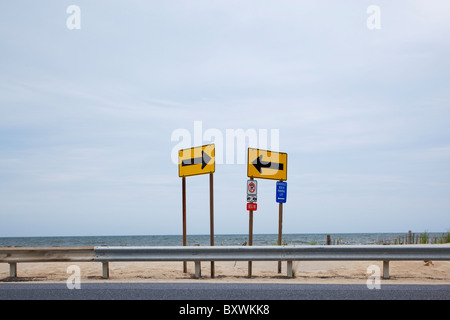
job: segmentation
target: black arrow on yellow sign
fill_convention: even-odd
[[[202,170],[207,165],[212,158],[206,153],[207,152],[202,151],[202,156],[200,157],[193,158],[182,160],[182,166],[186,166],[202,164]]]
[[[267,168],[277,170],[283,170],[283,163],[278,163],[269,161],[269,162],[262,161],[262,155],[261,155],[251,163],[253,164],[253,165],[260,174],[262,168]]]

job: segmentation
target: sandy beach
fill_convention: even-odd
[[[68,263],[70,262],[24,263],[18,263],[18,278],[14,279],[9,278],[9,264],[0,262],[0,282],[10,281],[55,282],[66,282],[71,274],[66,272],[68,267],[73,264],[80,266],[81,282],[199,282],[225,282],[284,283],[327,283],[366,284],[369,276],[367,269],[371,264],[379,267],[382,274],[382,261],[298,261],[293,263],[294,278],[286,278],[286,261],[282,265],[282,274],[277,274],[277,262],[253,262],[252,279],[248,278],[247,262],[231,262],[215,262],[215,268],[216,278],[210,279],[210,262],[202,262],[202,279],[194,279],[194,262],[188,262],[188,273],[182,273],[182,262],[110,262],[110,279],[102,279],[102,263],[96,262]],[[433,261],[429,264],[422,261],[390,261],[390,280],[381,279],[381,284],[450,284],[450,261]]]

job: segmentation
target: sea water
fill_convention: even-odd
[[[112,236],[63,236],[41,237],[0,237],[0,247],[7,247],[11,246],[22,247],[55,247],[59,246],[64,247],[89,246],[182,246],[182,235],[124,235],[116,236]],[[394,243],[394,240],[401,236],[405,236],[405,233],[336,233],[330,234],[332,242],[350,245],[365,245],[385,243]],[[282,244],[287,245],[322,245],[326,244],[327,234],[319,233],[315,234],[284,234],[282,237]],[[248,234],[219,234],[214,236],[214,242],[215,246],[238,246],[248,244]],[[253,246],[278,245],[278,234],[253,234]],[[210,235],[187,235],[187,245],[193,245],[208,246],[210,243]],[[441,237],[442,233],[431,232],[427,234],[431,237]]]

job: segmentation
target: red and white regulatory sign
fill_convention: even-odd
[[[257,203],[247,203],[247,210],[250,211],[256,211],[257,209]]]
[[[257,202],[257,181],[255,180],[248,180],[247,183],[247,202],[252,203]]]

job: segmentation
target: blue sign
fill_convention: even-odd
[[[276,202],[279,203],[286,203],[287,195],[287,182],[279,181],[277,181],[276,186]]]

